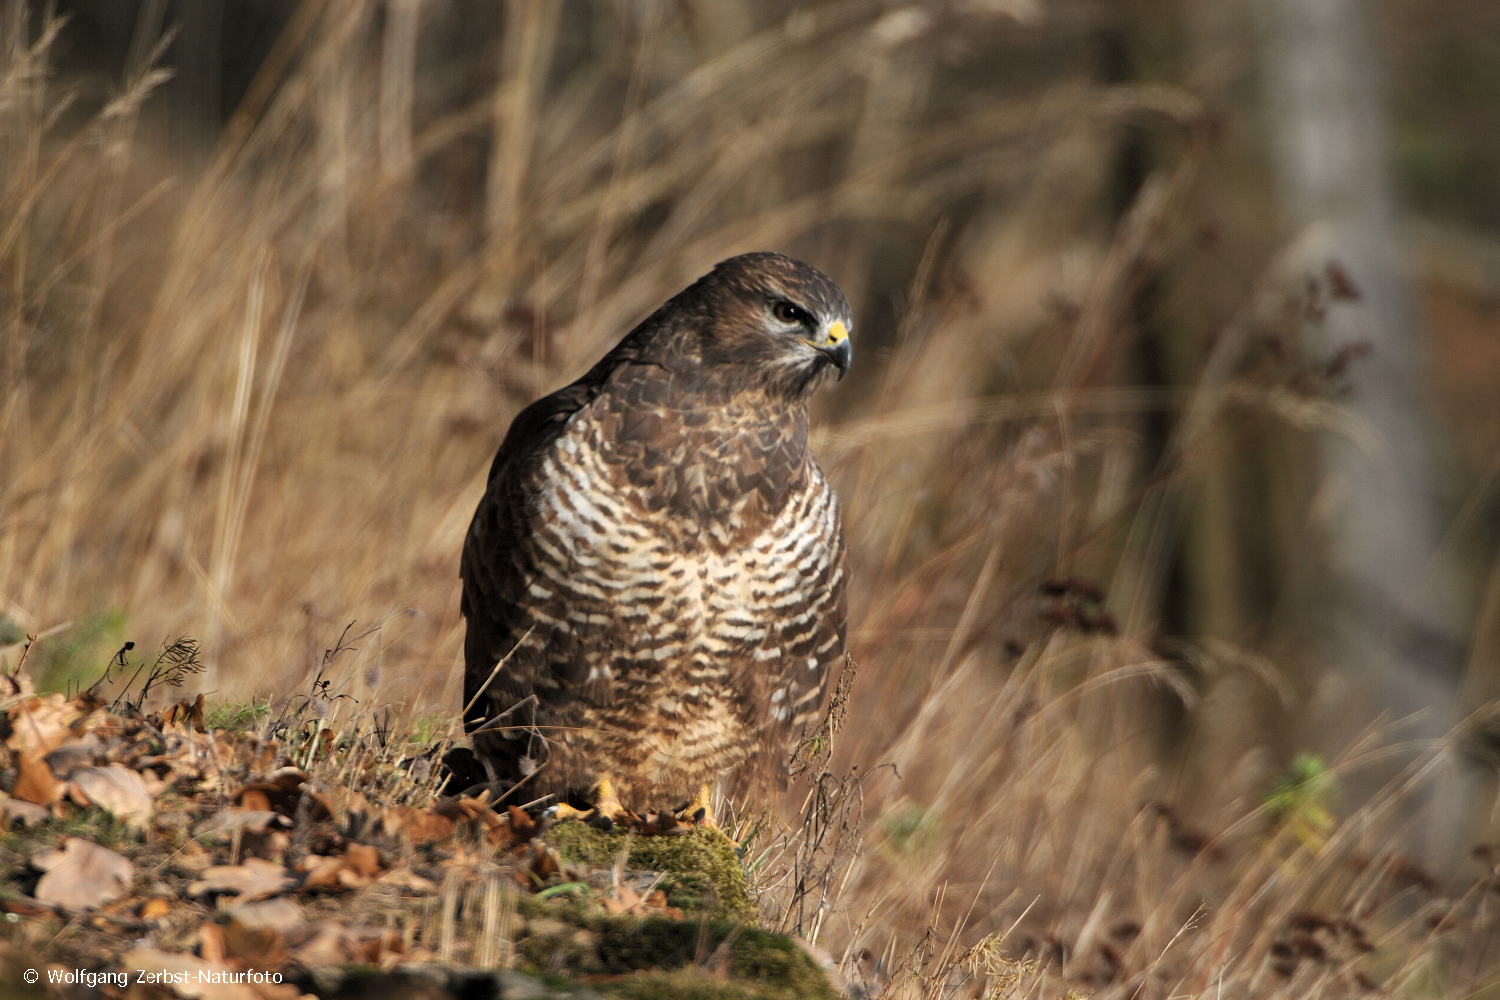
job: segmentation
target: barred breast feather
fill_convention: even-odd
[[[477,750],[513,781],[533,771],[537,792],[585,788],[603,772],[612,775],[623,799],[647,806],[680,804],[701,785],[729,777],[740,789],[779,780],[789,747],[820,710],[827,679],[844,652],[846,568],[839,502],[809,450],[807,406],[774,380],[725,379],[695,353],[694,326],[706,322],[701,310],[688,309],[647,321],[580,381],[531,405],[516,418],[497,456],[463,551],[467,720]]]

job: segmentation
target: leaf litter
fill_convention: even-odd
[[[721,959],[757,940],[739,932],[752,913],[734,846],[722,833],[681,821],[668,808],[627,815],[614,830],[595,830],[574,819],[556,824],[544,800],[519,804],[490,793],[447,795],[440,760],[448,741],[412,741],[367,711],[338,726],[345,704],[318,675],[311,692],[253,713],[245,730],[216,727],[201,695],[149,711],[143,691],[106,700],[95,686],[70,697],[37,694],[27,674],[0,675],[0,824],[0,909],[14,926],[9,947],[0,944],[0,965],[34,962],[37,950],[63,966],[228,972],[212,996],[267,1000],[303,996],[292,984],[234,982],[234,974],[271,968],[327,976],[329,968],[531,970],[613,982],[642,968],[692,967],[708,944]],[[182,639],[137,675],[164,691],[196,664],[196,645]],[[712,858],[729,875],[670,870],[672,851],[651,844],[680,844],[689,869]],[[643,927],[665,952],[621,957],[639,950]],[[823,995],[823,979],[814,978],[788,995]],[[814,966],[798,959],[786,973],[805,976]]]

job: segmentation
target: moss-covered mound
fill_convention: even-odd
[[[659,887],[666,892],[669,904],[691,914],[707,910],[715,919],[753,921],[757,915],[749,896],[745,870],[733,843],[720,831],[701,827],[681,837],[639,837],[620,832],[606,833],[575,821],[558,824],[546,836],[565,862],[601,867],[611,866],[629,843],[626,869],[662,873]]]

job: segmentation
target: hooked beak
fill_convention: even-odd
[[[838,378],[840,382],[849,369],[852,358],[852,347],[846,327],[842,321],[835,321],[827,332],[826,339],[823,343],[811,345],[824,354],[837,368],[839,373]]]

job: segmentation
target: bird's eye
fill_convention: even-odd
[[[783,300],[777,302],[773,308],[773,315],[780,322],[790,325],[804,325],[809,323],[811,317],[805,310],[790,302]]]

